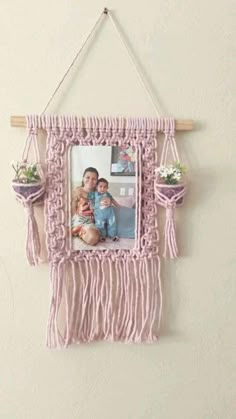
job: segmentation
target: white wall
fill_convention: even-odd
[[[0,268],[0,331],[0,419],[235,419],[235,349],[236,345],[235,324],[236,221],[235,178],[236,155],[235,126],[235,62],[233,58],[235,39],[235,2],[231,0],[167,1],[108,0],[105,5],[111,8],[145,75],[165,115],[194,119],[197,128],[192,132],[178,134],[177,139],[183,160],[189,167],[189,189],[185,206],[178,210],[178,234],[181,256],[178,260],[161,264],[164,305],[160,340],[154,345],[90,344],[59,351],[45,349],[45,336],[49,299],[49,270],[46,264],[33,268],[28,267],[25,258],[25,214],[10,192],[11,170],[9,162],[20,157],[25,135],[24,129],[9,128],[9,115],[14,114],[40,113],[104,6],[103,0],[50,0],[32,1],[1,0],[0,5],[0,114],[1,148],[0,159],[1,181]],[[91,115],[155,116],[152,109],[109,22],[105,22],[83,55],[62,89],[52,103],[48,111]]]

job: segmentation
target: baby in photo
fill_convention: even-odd
[[[87,194],[87,198],[92,201],[92,204],[94,211],[95,226],[99,229],[101,236],[101,241],[105,241],[106,236],[110,237],[114,241],[119,240],[117,233],[117,227],[114,209],[112,205],[119,207],[121,206],[116,202],[112,196],[108,191],[109,185],[107,180],[103,178],[99,178],[97,182],[96,191],[90,192]],[[104,198],[110,198],[111,202],[111,206],[105,206],[102,202]]]

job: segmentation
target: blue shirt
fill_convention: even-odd
[[[101,193],[97,191],[93,191],[88,193],[87,197],[90,201],[91,199],[95,210],[100,209],[104,209],[108,207],[101,205],[100,201],[104,199],[104,198],[108,198],[113,199],[112,195],[109,192]]]

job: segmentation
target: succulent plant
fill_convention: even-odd
[[[38,168],[36,163],[18,162],[16,163],[12,163],[12,166],[15,172],[15,176],[13,180],[14,182],[21,183],[34,183],[39,182],[41,178],[38,172]]]

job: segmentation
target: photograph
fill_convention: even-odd
[[[136,147],[128,145],[124,145],[122,146],[118,146],[112,147],[111,162],[111,175],[114,176],[135,176],[136,157],[135,148]]]
[[[135,156],[135,149],[127,150],[131,147],[93,146],[76,146],[72,146],[71,155],[71,224],[70,228],[72,239],[72,246],[73,250],[89,250],[120,249],[133,249],[135,244],[135,229],[136,195]],[[123,166],[124,173],[119,172],[119,177],[115,178],[115,172],[112,172],[112,166],[120,164],[120,155],[124,157],[129,154],[130,160],[124,160],[125,164]],[[127,178],[127,173],[132,176]],[[117,165],[114,169],[119,169]]]

